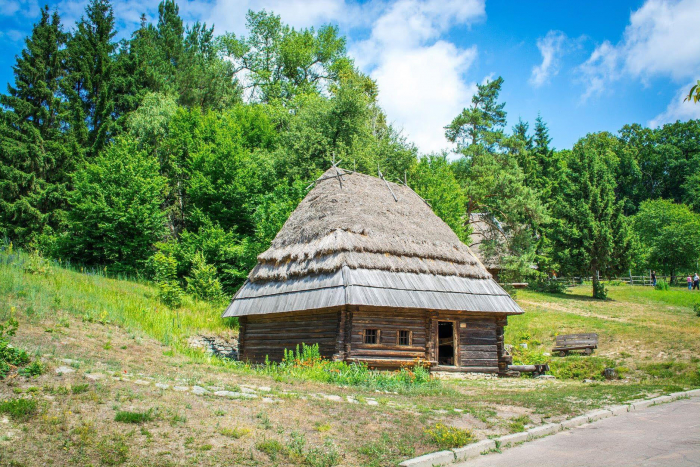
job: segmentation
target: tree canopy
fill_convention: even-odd
[[[506,103],[499,100],[504,83],[502,77],[479,84],[470,102],[445,127],[446,144],[453,144],[453,152],[421,154],[405,135],[392,126],[379,104],[377,83],[357,68],[347,51],[346,41],[335,26],[294,29],[271,11],[248,12],[246,34],[235,35],[198,22],[186,25],[174,0],[162,0],[153,23],[145,18],[131,36],[118,41],[117,18],[109,0],[91,0],[72,30],[65,30],[58,12],[44,7],[13,67],[14,81],[0,97],[0,235],[19,245],[74,262],[132,274],[147,274],[163,283],[163,293],[177,302],[179,286],[208,299],[235,292],[306,192],[306,187],[335,160],[362,173],[382,173],[388,180],[408,183],[467,244],[475,222],[484,223],[488,231],[478,253],[500,264],[502,282],[539,279],[551,273],[592,276],[613,275],[629,268],[654,268],[672,274],[693,266],[698,246],[690,237],[700,211],[700,121],[676,122],[654,129],[635,124],[625,125],[618,134],[596,133],[583,137],[572,149],[556,150],[542,116],[507,127]]]

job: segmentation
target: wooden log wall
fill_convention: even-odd
[[[279,314],[251,315],[239,319],[240,329],[239,352],[241,360],[256,363],[263,363],[267,355],[270,361],[282,361],[284,354],[284,349],[293,350],[304,342],[308,345],[319,344],[319,349],[322,356],[331,359],[337,351],[337,338],[339,333],[340,311],[336,310],[327,311],[301,312]]]
[[[349,339],[349,349],[345,356],[347,360],[367,362],[370,366],[383,367],[398,367],[402,364],[410,363],[418,359],[426,360],[427,341],[426,336],[426,325],[427,313],[420,311],[395,310],[385,311],[355,309],[351,313]],[[377,329],[379,333],[379,340],[377,344],[365,344],[363,338],[365,329]],[[411,335],[411,346],[398,346],[398,333],[402,330],[409,331]]]
[[[494,318],[461,318],[459,325],[459,332],[460,336],[459,343],[459,364],[465,371],[482,372],[498,372],[498,366],[497,335],[496,328],[496,324]]]

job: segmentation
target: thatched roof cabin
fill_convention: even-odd
[[[258,263],[223,315],[240,317],[240,358],[255,362],[281,359],[285,348],[292,348],[299,343],[319,344],[322,354],[330,358],[365,362],[372,366],[394,367],[421,359],[441,368],[468,371],[504,371],[506,365],[502,338],[507,316],[522,313],[521,309],[495,281],[472,252],[411,188],[374,177],[332,168],[323,175],[289,218],[268,249],[258,257]]]

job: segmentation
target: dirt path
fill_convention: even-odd
[[[551,466],[566,467],[609,466],[635,466],[683,467],[700,466],[700,396],[689,399],[661,405],[604,420],[531,442],[505,451],[501,454],[491,454],[457,465],[461,467],[487,466],[492,467],[544,467]]]

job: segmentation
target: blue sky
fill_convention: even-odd
[[[532,124],[539,111],[548,125],[555,148],[569,148],[581,137],[590,132],[605,130],[615,132],[628,122],[654,126],[679,119],[700,118],[700,106],[683,102],[683,94],[700,75],[700,0],[590,1],[585,2],[449,0],[373,0],[360,2],[345,0],[197,0],[180,2],[181,13],[186,21],[200,20],[215,24],[217,32],[245,33],[245,11],[265,9],[281,14],[283,20],[297,28],[333,23],[348,37],[348,49],[359,67],[378,82],[381,104],[391,121],[424,152],[449,149],[441,129],[469,103],[477,83],[502,75],[505,81],[501,97],[506,103],[510,127],[520,118]],[[40,3],[34,0],[0,0],[0,81],[12,81],[11,67],[38,15]],[[130,0],[113,2],[122,38],[136,28],[141,12],[154,19],[159,0]],[[69,29],[81,14],[86,0],[47,2],[58,9]]]

